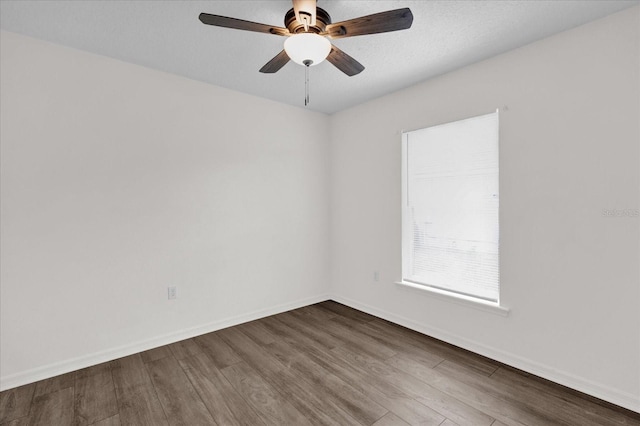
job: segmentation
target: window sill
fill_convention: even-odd
[[[462,295],[421,285],[408,282],[401,281],[395,283],[399,286],[405,287],[423,292],[438,299],[483,311],[488,312],[506,317],[509,315],[510,309],[498,304]]]

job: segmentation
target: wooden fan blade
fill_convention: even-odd
[[[304,30],[308,30],[308,26],[312,26],[316,26],[316,0],[293,0],[293,9],[294,9],[296,18],[300,24],[307,26]]]
[[[282,36],[286,36],[290,35],[289,31],[285,28],[258,23],[224,16],[201,13],[199,16],[200,21],[205,24],[215,26],[257,32],[273,34]]]
[[[340,38],[371,34],[389,32],[411,28],[413,18],[412,11],[408,8],[402,8],[365,16],[327,25],[323,34],[335,39]]]
[[[337,47],[332,45],[331,51],[330,52],[326,59],[344,73],[349,76],[353,76],[363,71],[365,67],[352,57],[345,53]]]
[[[290,59],[285,50],[283,50],[263,66],[259,71],[262,73],[274,73],[281,69],[285,65],[289,62]]]

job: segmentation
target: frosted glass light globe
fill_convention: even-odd
[[[331,44],[329,40],[322,36],[312,33],[301,33],[289,37],[284,43],[284,49],[291,60],[301,65],[308,65],[304,62],[310,61],[309,65],[316,65],[322,62],[327,57],[331,50]]]

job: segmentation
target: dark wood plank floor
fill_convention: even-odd
[[[478,426],[537,425],[640,425],[640,415],[611,405],[334,302],[328,301],[226,329],[10,390],[0,393],[0,425],[87,425],[106,426],[129,425],[373,425],[377,426],[404,425]]]

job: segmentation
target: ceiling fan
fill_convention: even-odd
[[[323,9],[316,6],[316,0],[293,0],[293,8],[286,13],[284,19],[285,27],[278,27],[224,16],[202,13],[198,17],[203,24],[249,31],[258,32],[288,37],[284,44],[284,49],[258,71],[265,73],[275,73],[291,60],[307,67],[318,64],[326,59],[349,77],[358,74],[364,70],[364,66],[334,45],[328,40],[348,37],[396,31],[410,28],[414,17],[408,7],[369,15],[332,24],[330,15]]]

